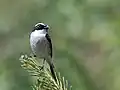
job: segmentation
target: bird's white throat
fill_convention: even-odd
[[[31,35],[33,37],[42,36],[46,35],[47,32],[44,30],[36,30],[32,32]]]
[[[34,46],[37,42],[45,38],[47,32],[44,30],[36,30],[32,32],[30,36],[30,41],[32,46],[33,45]]]

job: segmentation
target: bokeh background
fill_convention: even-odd
[[[22,53],[30,54],[31,50],[29,44],[29,35],[34,25],[38,22],[43,22],[49,25],[51,29],[50,30],[50,34],[52,38],[54,51],[54,61],[57,69],[69,82],[73,86],[73,90],[120,90],[120,0],[0,0],[0,90],[32,90],[31,86],[32,84],[32,79],[26,71],[20,67],[20,63],[19,58]]]

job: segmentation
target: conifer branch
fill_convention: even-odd
[[[21,55],[20,59],[19,59],[21,62],[21,66],[30,73],[30,75],[35,77],[36,79],[35,84],[32,86],[33,90],[72,90],[72,88],[68,83],[68,81],[63,78],[65,77],[61,77],[60,73],[55,72],[56,74],[57,83],[56,81],[55,81],[51,74],[50,70],[46,67],[42,68],[42,64],[41,66],[40,63],[39,64],[35,57],[25,55]]]

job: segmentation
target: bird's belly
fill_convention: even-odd
[[[38,42],[34,43],[35,44],[31,47],[33,47],[32,50],[35,55],[37,55],[37,57],[44,58],[48,55],[48,51],[46,50],[48,50],[48,46],[47,43],[48,43],[46,39],[44,38],[40,39]]]

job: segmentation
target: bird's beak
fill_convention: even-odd
[[[49,26],[47,25],[43,28],[48,29],[49,29]]]

